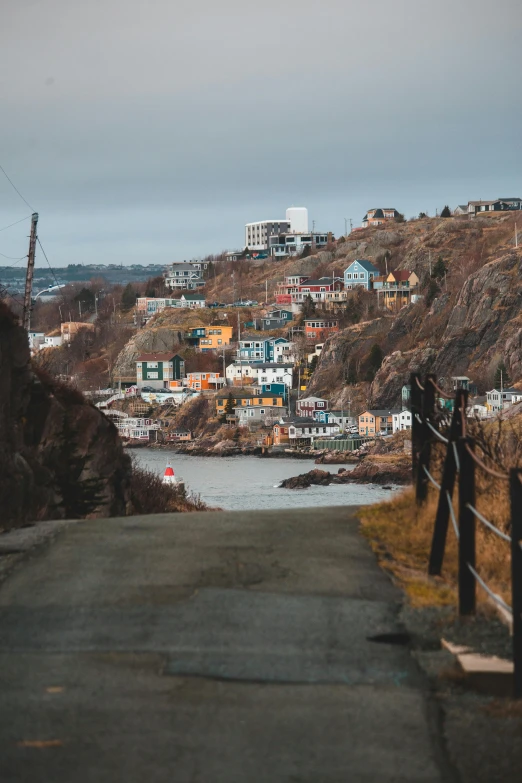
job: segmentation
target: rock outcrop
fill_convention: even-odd
[[[74,389],[53,381],[43,373],[36,373],[31,366],[27,334],[4,304],[0,303],[0,440],[2,447],[0,454],[0,501],[2,509],[2,526],[6,528],[37,520],[50,519],[124,515],[128,508],[131,473],[130,458],[124,453],[116,428],[100,411],[89,403]]]

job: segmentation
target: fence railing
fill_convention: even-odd
[[[437,399],[448,400],[454,399],[438,387],[435,376],[428,374],[423,383],[419,374],[411,374],[412,445],[412,468],[417,504],[423,504],[427,499],[429,485],[438,491],[438,501],[433,532],[428,571],[430,575],[441,575],[450,520],[458,542],[458,599],[460,615],[473,615],[476,610],[476,590],[478,584],[512,621],[514,673],[513,696],[522,699],[522,468],[511,468],[508,474],[498,467],[489,467],[477,453],[475,439],[468,434],[466,415],[468,392],[462,389],[456,390],[451,417],[441,429],[437,423]],[[476,525],[477,521],[510,546],[511,560],[511,606],[494,592],[480,575],[480,564],[476,564]],[[476,509],[476,475],[477,471],[482,471],[497,481],[509,482],[510,510],[510,535],[501,530]],[[445,448],[440,484],[432,475],[432,447],[435,442],[443,444]],[[458,477],[457,508],[455,512],[453,497]]]

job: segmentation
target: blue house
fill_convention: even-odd
[[[264,339],[255,334],[244,334],[239,342],[237,354],[237,358],[241,360],[247,360],[251,362],[264,362],[269,361],[268,356],[268,339]]]
[[[286,403],[287,391],[287,387],[285,383],[271,382],[273,383],[262,383],[258,385],[263,395],[268,394],[272,394],[277,396],[281,396]]]
[[[237,358],[241,360],[247,360],[251,362],[258,363],[263,362],[270,363],[279,361],[284,354],[290,352],[291,343],[283,337],[273,338],[261,338],[256,334],[245,334],[239,342],[237,354]]]
[[[355,259],[347,268],[344,273],[344,283],[345,289],[350,289],[361,286],[367,290],[371,290],[373,279],[379,276],[379,270],[368,260]]]

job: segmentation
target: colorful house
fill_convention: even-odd
[[[373,279],[379,276],[379,271],[370,261],[362,259],[356,259],[348,266],[344,272],[344,283],[345,289],[349,290],[358,287],[362,287],[366,290],[372,290]]]
[[[191,309],[198,309],[206,307],[206,300],[204,295],[195,293],[193,294],[185,294],[185,293],[180,296],[181,307],[187,307]]]
[[[402,413],[401,409],[380,410],[376,409],[372,410],[367,410],[360,414],[358,419],[359,425],[359,434],[362,436],[367,436],[371,437],[380,434],[392,434],[393,430],[393,415]]]
[[[387,309],[395,311],[409,304],[411,300],[411,295],[417,292],[419,284],[419,279],[415,272],[404,270],[397,270],[388,274],[380,292],[379,290],[378,296],[382,294],[384,304]]]
[[[196,390],[216,390],[222,387],[225,383],[225,379],[219,373],[206,371],[206,372],[188,372],[183,384],[187,387]]]
[[[289,444],[289,423],[277,422],[273,427],[273,444],[278,445]]]
[[[313,396],[308,397],[297,400],[296,405],[296,413],[301,416],[311,417],[314,418],[315,411],[324,411],[328,409],[329,405],[329,401],[326,399]]]
[[[237,357],[238,359],[252,362],[278,362],[289,363],[293,362],[293,343],[291,343],[283,337],[273,338],[261,338],[255,334],[245,334],[239,342]]]
[[[168,387],[171,380],[179,380],[185,377],[185,362],[179,355],[170,353],[150,353],[138,356],[136,363],[136,382],[138,387],[150,386],[156,389]]]
[[[234,407],[234,413],[240,426],[249,426],[253,424],[260,424],[271,425],[287,413],[287,410],[279,405],[268,405],[264,404],[256,406],[240,406]]]
[[[212,325],[208,326],[195,327],[185,334],[185,339],[199,351],[205,353],[220,350],[225,346],[230,345],[234,327],[222,325]]]
[[[370,226],[377,226],[385,223],[398,217],[400,212],[393,208],[375,208],[367,211],[367,212],[362,221],[362,227],[364,228]]]
[[[308,279],[298,286],[297,292],[292,295],[292,303],[302,304],[309,296],[315,302],[326,302],[326,295],[336,291],[340,291],[344,288],[344,283],[342,279],[337,277],[323,277],[316,279]]]
[[[318,340],[323,341],[327,339],[331,334],[339,332],[339,320],[330,318],[320,318],[316,316],[309,319],[305,319],[304,323],[305,327],[305,337],[309,340]]]
[[[231,399],[233,408],[246,407],[262,407],[278,406],[282,411],[284,403],[283,397],[275,394],[256,394],[251,390],[240,389],[235,387],[218,392],[215,398],[216,410],[217,415],[221,415],[224,413],[228,400]]]

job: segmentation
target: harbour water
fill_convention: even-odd
[[[169,458],[177,476],[183,478],[188,491],[198,495],[211,507],[218,507],[228,510],[276,509],[338,505],[366,505],[390,498],[394,492],[373,484],[351,484],[310,487],[306,489],[284,489],[279,487],[281,480],[318,468],[337,473],[340,466],[333,465],[329,466],[317,465],[311,460],[295,460],[290,458],[266,459],[250,456],[214,458],[188,456],[165,450],[129,449],[141,466],[162,476]]]

